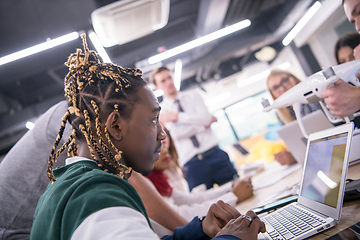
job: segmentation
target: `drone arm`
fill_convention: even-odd
[[[301,132],[303,133],[304,137],[308,139],[309,137],[309,136],[305,130],[302,120],[300,109],[300,103],[294,103],[293,106],[294,112],[295,110],[295,115],[299,125]]]

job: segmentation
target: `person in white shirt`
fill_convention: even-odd
[[[170,134],[166,128],[164,128],[167,136],[162,142],[162,148],[159,159],[155,163],[152,172],[146,176],[151,181],[162,196],[169,204],[177,212],[188,221],[191,221],[195,215],[205,215],[212,203],[222,200],[223,201],[234,207],[240,202],[252,196],[253,194],[253,190],[250,178],[238,179],[233,182],[230,182],[218,187],[203,191],[195,192],[196,193],[183,190],[176,189],[185,179],[175,169],[180,169],[176,164],[177,156],[177,152]],[[170,166],[174,171],[169,172]]]
[[[207,189],[212,188],[214,184],[221,185],[233,180],[238,177],[237,172],[230,161],[228,154],[218,147],[218,140],[210,127],[212,123],[218,120],[210,114],[201,96],[195,92],[178,92],[175,87],[171,72],[168,68],[163,66],[154,70],[151,76],[150,81],[154,83],[157,89],[161,89],[164,91],[163,100],[161,104],[162,110],[160,116],[160,121],[170,132],[173,138],[179,154],[179,166],[184,167],[184,171],[189,187],[190,191],[195,187],[201,184],[205,184]]]

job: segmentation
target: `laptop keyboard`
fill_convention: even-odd
[[[293,205],[290,205],[278,210],[270,215],[261,219],[265,221],[267,231],[272,239],[292,239],[317,227],[321,225],[326,222],[323,218],[316,216]]]

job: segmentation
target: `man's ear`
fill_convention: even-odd
[[[118,111],[114,111],[110,113],[106,121],[107,130],[108,130],[110,136],[117,140],[121,140],[122,136],[122,124],[124,121],[125,120],[121,117],[119,112]]]

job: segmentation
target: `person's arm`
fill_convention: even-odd
[[[143,202],[146,210],[150,218],[168,229],[174,231],[176,227],[181,227],[188,223],[185,219],[174,210],[162,197],[158,192],[155,187],[150,181],[140,174],[134,171],[133,171],[131,176],[128,180],[131,185],[135,188]]]
[[[347,83],[341,79],[340,79],[334,83],[334,87],[328,88],[323,91],[321,95],[325,100],[325,102],[329,110],[335,115],[341,117],[345,117],[350,115],[354,113],[360,109],[360,88]]]
[[[87,217],[76,229],[72,235],[70,240],[100,240],[133,239],[159,239],[157,235],[151,230],[144,216],[139,212],[133,209],[126,207],[113,207],[109,208],[106,208],[96,212]]]
[[[186,204],[189,205],[196,203],[201,203],[208,200],[215,199],[222,196],[223,195],[228,193],[231,192],[233,182],[229,182],[221,186],[203,191],[199,192],[185,192],[179,191],[175,189],[173,191],[173,196],[174,202],[178,205]],[[232,194],[235,198],[234,194]]]
[[[238,203],[252,196],[253,194],[253,187],[250,178],[246,178],[242,179],[239,179],[233,182],[230,182],[221,186],[207,190],[203,192],[195,193],[184,193],[180,191],[174,190],[172,198],[174,199],[174,203],[180,206],[184,204],[190,206],[196,203],[203,204],[207,202],[215,202],[219,200],[223,200],[224,202],[228,203],[232,206],[234,206]]]
[[[245,240],[256,239],[259,232],[265,232],[265,224],[258,218],[254,212],[249,211],[245,214],[253,220],[251,222],[240,214],[236,209],[221,201],[217,201],[219,202],[212,204],[208,212],[201,223],[198,218],[194,218],[190,223],[183,228],[175,229],[174,235],[162,237],[165,240],[195,239],[204,240],[210,239],[219,240],[232,239],[237,240],[241,239]]]
[[[197,217],[190,223],[182,227],[175,229],[174,234],[170,236],[165,236],[160,239],[167,240],[193,239],[206,240],[218,235],[214,239],[220,240],[231,239],[251,239],[259,233],[265,231],[265,225],[258,218],[255,214],[251,211],[246,214],[254,220],[249,224],[247,219],[242,218],[240,213],[234,208],[220,201],[211,206],[204,220],[201,223]],[[93,240],[138,239],[159,239],[150,228],[144,216],[139,212],[133,209],[126,207],[113,207],[103,209],[92,214],[85,219],[75,230],[71,237],[71,240]]]
[[[187,112],[187,111],[179,113],[177,123],[189,125],[195,124],[196,125],[201,125],[205,127],[209,127],[210,126],[212,122],[216,121],[216,117],[215,119],[210,113],[202,98],[198,93],[194,92],[190,95],[188,95],[187,104],[190,104],[197,109],[196,110],[195,112]]]
[[[253,187],[250,176],[248,177],[243,179],[234,181],[234,182],[232,186],[232,191],[237,197],[237,203],[238,203],[252,196],[253,194]]]
[[[212,204],[220,200],[225,202],[232,206],[236,206],[237,200],[237,196],[232,192],[228,192],[219,196],[212,198],[207,198],[209,199],[203,198],[200,194],[200,199],[203,201],[199,201],[198,197],[199,195],[188,194],[174,189],[171,198],[172,201],[169,200],[169,204],[172,206],[174,210],[187,220],[190,221],[195,216],[200,216],[205,215]]]
[[[164,110],[160,115],[160,120],[161,124],[165,124],[171,122],[188,125],[196,125],[208,127],[214,122],[217,122],[217,120],[214,116],[210,115],[210,122],[209,119],[209,114],[211,113],[205,112],[202,113],[200,112],[195,113],[197,114],[185,112],[175,113],[170,111]]]
[[[165,107],[170,103],[164,105],[160,115],[160,122],[163,124],[170,122],[175,122],[180,124],[191,125],[199,125],[207,127],[216,120],[209,112],[201,96],[195,92],[190,93],[186,93],[186,95],[181,98],[181,103],[182,107],[186,111],[179,112],[172,110],[173,105],[169,108]]]
[[[187,111],[178,113],[174,119],[173,117],[173,121],[165,121],[160,113],[160,122],[165,125],[167,129],[171,132],[172,137],[177,140],[181,139],[188,138],[200,132],[206,131],[210,127],[212,123],[218,121],[215,117],[210,114],[201,96],[198,93],[194,92],[191,94],[187,94],[182,101],[181,105],[187,106],[193,111]],[[168,109],[164,108],[163,112],[165,113]],[[196,111],[193,110],[196,109]]]

